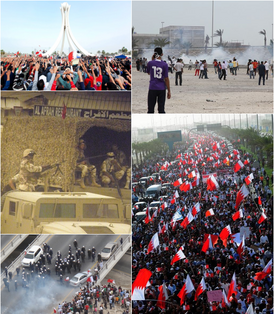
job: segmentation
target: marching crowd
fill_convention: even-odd
[[[133,165],[133,181],[137,182],[142,176],[150,176],[147,185],[172,183],[168,192],[159,196],[160,204],[157,208],[146,209],[145,220],[133,225],[132,293],[133,305],[133,313],[244,313],[273,313],[273,283],[272,270],[273,242],[273,202],[271,188],[273,177],[269,178],[264,168],[264,160],[260,160],[262,164],[256,163],[253,156],[238,149],[237,142],[233,144],[221,137],[207,133],[203,135],[196,135],[183,145],[178,146],[172,151],[149,159],[140,165]],[[133,193],[141,201],[153,201],[144,197],[140,185],[135,185]],[[140,212],[139,206],[135,206],[134,213]],[[152,177],[153,172],[158,175]]]
[[[129,59],[121,59],[105,57],[91,57],[77,58],[73,60],[69,60],[69,58],[51,57],[45,58],[41,56],[32,56],[26,57],[19,56],[11,58],[9,57],[2,58],[1,65],[1,90],[12,90],[16,91],[33,90],[33,91],[42,90],[50,91],[61,90],[131,90],[131,63]]]

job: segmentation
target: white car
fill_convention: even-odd
[[[86,282],[87,280],[92,274],[87,272],[88,271],[83,271],[85,272],[78,273],[71,279],[70,280],[70,285],[74,286],[78,286]],[[93,281],[93,279],[90,280]]]
[[[42,254],[43,254],[43,250],[40,246],[34,245],[28,250],[24,257],[24,258],[21,263],[23,267],[30,267],[31,264],[35,264],[39,259]]]
[[[114,242],[111,242],[107,244],[104,248],[101,253],[102,260],[108,260],[116,250],[118,246],[118,244]]]

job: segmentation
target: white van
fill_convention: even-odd
[[[39,259],[42,254],[43,254],[43,250],[40,246],[34,245],[27,251],[24,257],[24,258],[21,263],[23,267],[29,267],[32,265],[30,264],[35,264]]]

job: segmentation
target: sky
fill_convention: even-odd
[[[132,22],[135,33],[159,34],[161,26],[164,21],[163,27],[172,26],[205,26],[205,36],[209,34],[211,47],[212,23],[212,2],[214,2],[214,16],[213,33],[218,29],[223,29],[223,41],[239,41],[246,45],[261,46],[264,44],[264,36],[258,32],[266,29],[267,41],[267,46],[273,36],[273,1],[156,1],[146,1],[145,3],[141,1],[133,1],[132,9],[133,11]],[[219,37],[213,37],[213,43],[218,42]]]
[[[47,50],[54,44],[58,37],[62,26],[62,20],[60,8],[62,3],[66,2],[71,6],[69,16],[70,29],[77,42],[90,53],[96,54],[98,50],[109,52],[116,52],[123,47],[131,50],[131,1],[1,1],[1,48],[6,52],[15,52],[30,53],[35,50],[45,49]],[[65,41],[65,53],[69,54],[69,47],[67,39]],[[60,43],[58,49],[62,48]]]
[[[195,123],[201,123],[205,124],[209,123],[224,123],[225,120],[229,124],[233,127],[235,120],[240,120],[244,121],[247,117],[251,121],[256,122],[257,116],[256,114],[194,114],[175,114],[161,115],[133,114],[132,117],[132,128],[135,129],[156,128],[161,129],[165,129],[165,127],[175,126],[180,125],[184,126],[187,125],[191,125]],[[259,121],[264,119],[271,120],[271,114],[259,114],[258,117]]]

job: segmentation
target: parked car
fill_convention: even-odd
[[[108,260],[113,254],[117,249],[118,248],[118,244],[114,242],[111,242],[107,244],[106,245],[102,251],[101,254],[102,260]]]
[[[43,254],[43,250],[40,246],[34,245],[28,250],[24,257],[24,258],[21,263],[23,267],[29,267],[32,265],[30,264],[35,264],[39,259],[42,254]]]

